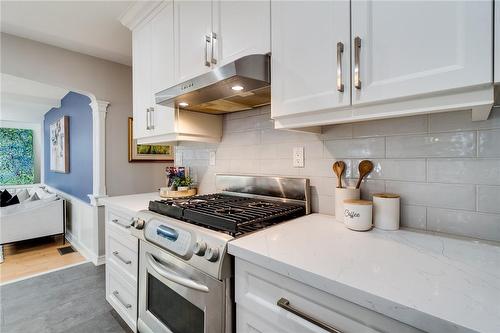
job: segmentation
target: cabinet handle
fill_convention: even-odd
[[[333,333],[341,333],[343,332],[334,327],[320,320],[314,318],[309,315],[304,313],[297,309],[291,306],[289,300],[288,300],[284,298],[280,298],[277,302],[278,306],[295,315],[321,328],[328,332]]]
[[[119,292],[115,290],[116,291],[112,291],[114,292],[112,293],[115,297],[124,307],[128,309],[132,307],[132,305],[128,303],[125,303],[121,298],[119,295]]]
[[[354,39],[354,63],[355,61],[354,70],[354,85],[356,89],[361,89],[360,68],[360,59],[361,43],[361,39],[359,36]]]
[[[132,263],[131,260],[124,259],[123,257],[119,255],[119,251],[115,251],[114,250],[113,255],[116,257],[125,264],[128,265]]]
[[[111,221],[116,224],[126,229],[127,229],[131,227],[131,225],[128,225],[119,223],[118,219],[112,219]]]
[[[150,110],[148,107],[146,110],[146,130],[150,130],[150,116],[149,114]]]
[[[342,92],[344,92],[343,76],[342,71],[342,58],[344,50],[344,45],[342,42],[338,42],[337,45],[337,91]]]
[[[151,120],[150,123],[150,128],[148,129],[153,130],[155,129],[155,111],[154,107],[151,107],[150,109],[149,107]]]
[[[208,44],[211,43],[211,36],[207,35],[205,35],[205,61],[204,65],[210,68],[211,64],[208,58]]]
[[[214,55],[215,46],[214,48],[214,46],[217,41],[217,34],[213,32],[211,34],[211,63],[215,65],[216,63],[217,65],[217,60]]]

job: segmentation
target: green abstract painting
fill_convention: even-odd
[[[33,141],[33,131],[28,129],[0,128],[0,185],[13,185],[32,184],[34,181],[34,164]]]

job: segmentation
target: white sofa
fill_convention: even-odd
[[[41,186],[28,187],[27,189],[31,197],[36,192],[40,200],[32,201],[26,200],[18,204],[0,208],[0,262],[3,262],[3,245],[9,243],[41,237],[65,233],[65,201],[56,194],[48,192]],[[7,188],[6,188],[13,196],[24,188],[23,187]]]

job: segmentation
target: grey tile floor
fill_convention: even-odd
[[[62,270],[6,285],[0,287],[0,333],[60,333],[64,332],[79,333],[98,333],[102,332],[117,333],[132,332],[125,328],[125,324],[115,319],[116,315],[105,299],[105,265],[96,267],[91,262]]]

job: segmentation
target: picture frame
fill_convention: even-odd
[[[133,118],[129,116],[128,121],[128,160],[130,163],[137,162],[174,162],[174,149],[173,145],[163,144],[159,144],[147,145],[137,144],[137,140],[133,138]]]
[[[60,173],[69,173],[69,153],[70,155],[69,147],[69,116],[63,116],[48,126],[49,128],[50,160],[50,171]]]

